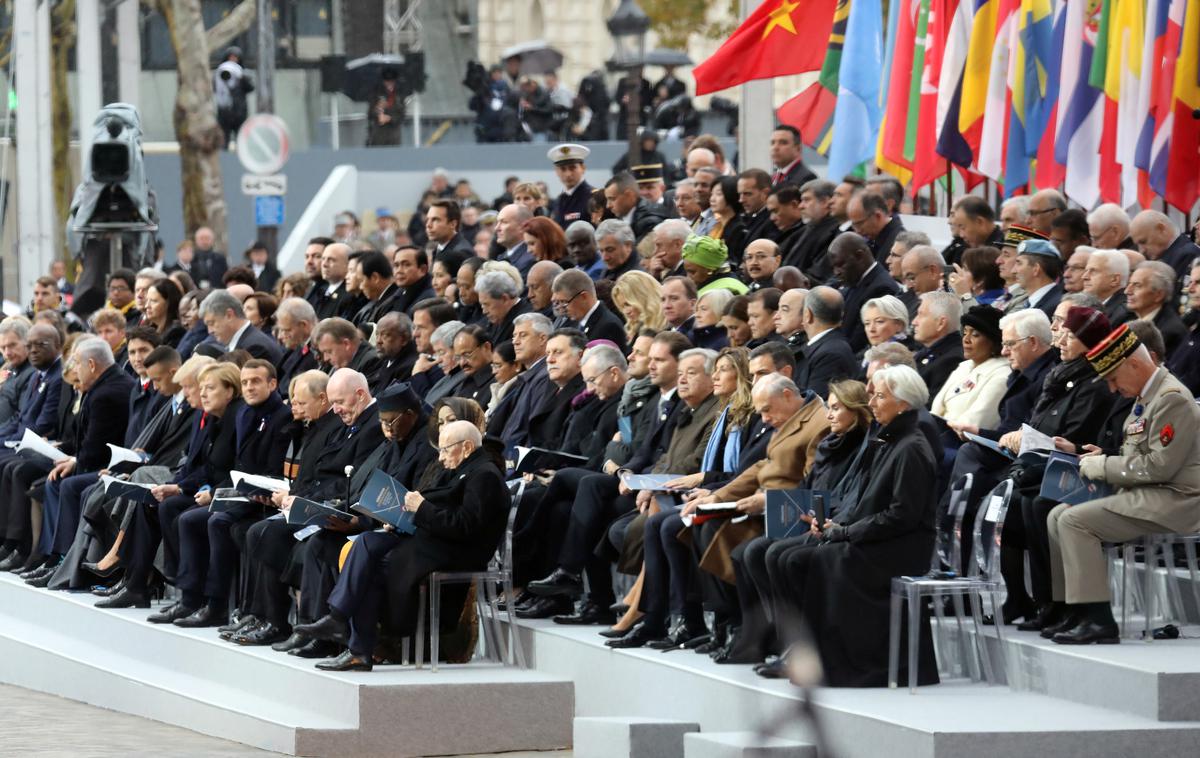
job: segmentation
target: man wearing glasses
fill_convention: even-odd
[[[587,342],[603,339],[613,342],[623,354],[627,349],[625,330],[620,319],[598,300],[594,283],[589,275],[577,269],[571,269],[563,272],[556,277],[552,286],[551,304],[556,316],[565,316],[573,325],[584,333]]]

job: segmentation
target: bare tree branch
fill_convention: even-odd
[[[242,0],[239,4],[224,18],[206,32],[208,50],[209,54],[226,46],[235,38],[250,28],[255,20],[257,8],[255,0]]]

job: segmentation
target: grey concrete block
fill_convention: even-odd
[[[817,758],[816,746],[802,742],[774,737],[765,737],[753,732],[712,732],[685,734],[684,739],[684,758]]]
[[[576,717],[574,721],[573,758],[684,758],[684,735],[699,731],[699,724],[691,722],[631,717]]]

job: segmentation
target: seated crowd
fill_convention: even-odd
[[[439,198],[426,209],[424,246],[311,239],[300,275],[274,276],[274,293],[260,291],[261,262],[226,269],[217,288],[198,288],[186,271],[113,271],[107,304],[84,322],[63,306],[55,278],[38,279],[32,312],[1,321],[0,567],[41,588],[95,592],[103,608],[146,608],[171,584],[177,601],[154,609],[149,623],[215,628],[233,645],[268,645],[331,670],[364,670],[399,659],[399,640],[417,630],[419,590],[429,573],[486,568],[512,521],[515,596],[503,598],[518,617],[597,627],[612,648],[686,650],[786,677],[789,646],[803,635],[813,641],[832,686],[885,686],[890,578],[926,573],[952,486],[972,476],[962,529],[968,534],[984,494],[1007,478],[1016,484],[1000,548],[1008,592],[1001,620],[1069,644],[1117,641],[1100,543],[1151,533],[1199,531],[1200,451],[1194,435],[1200,374],[1200,249],[1156,211],[1130,218],[1108,205],[1085,216],[1052,190],[1006,202],[998,215],[978,196],[959,199],[949,220],[955,241],[942,252],[901,223],[902,187],[890,179],[788,182],[784,171],[731,173],[709,148],[697,147],[672,194],[662,195],[660,165],[614,176],[583,211],[566,191],[546,213],[515,202],[502,207],[483,246],[463,236],[459,205]],[[1116,494],[1071,507],[1039,497],[1046,456],[1022,450],[1024,424],[1081,457],[1083,475],[1112,485]],[[764,533],[767,492],[797,488],[831,492],[826,516],[779,540]],[[400,482],[417,531],[407,535],[352,511],[378,469]],[[288,490],[218,508],[237,473],[287,479]],[[285,517],[300,499],[332,504],[346,515],[308,528]],[[555,451],[563,466],[518,470],[519,447]],[[562,145],[559,175],[580,183],[585,152]],[[447,591],[440,633],[453,633],[467,596]],[[19,443],[29,431],[56,444],[57,461]],[[931,645],[923,638],[921,682],[936,682]],[[645,490],[629,475],[669,475],[668,483]],[[110,461],[112,446],[134,450],[135,461]],[[147,497],[111,488],[115,480],[140,485]]]

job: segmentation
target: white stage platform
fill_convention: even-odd
[[[815,737],[799,714],[798,692],[789,683],[759,679],[747,666],[722,666],[688,651],[611,651],[592,628],[561,627],[548,622],[521,622],[520,635],[534,668],[524,671],[487,664],[443,667],[440,672],[383,666],[368,674],[333,674],[316,671],[311,663],[262,648],[241,648],[218,640],[214,629],[190,630],[146,624],[144,610],[104,611],[92,608],[93,596],[30,589],[11,574],[1,574],[0,587],[0,677],[2,681],[165,722],[279,752],[298,755],[439,755],[561,748],[570,745],[573,715],[697,722],[703,732],[753,732],[775,724],[782,737],[809,743]],[[817,690],[812,700],[832,752],[841,758],[887,754],[901,758],[942,758],[1032,755],[1161,758],[1200,755],[1200,641],[1123,642],[1120,646],[1061,648],[1030,634],[1009,634],[1010,687],[954,682],[919,690]]]

